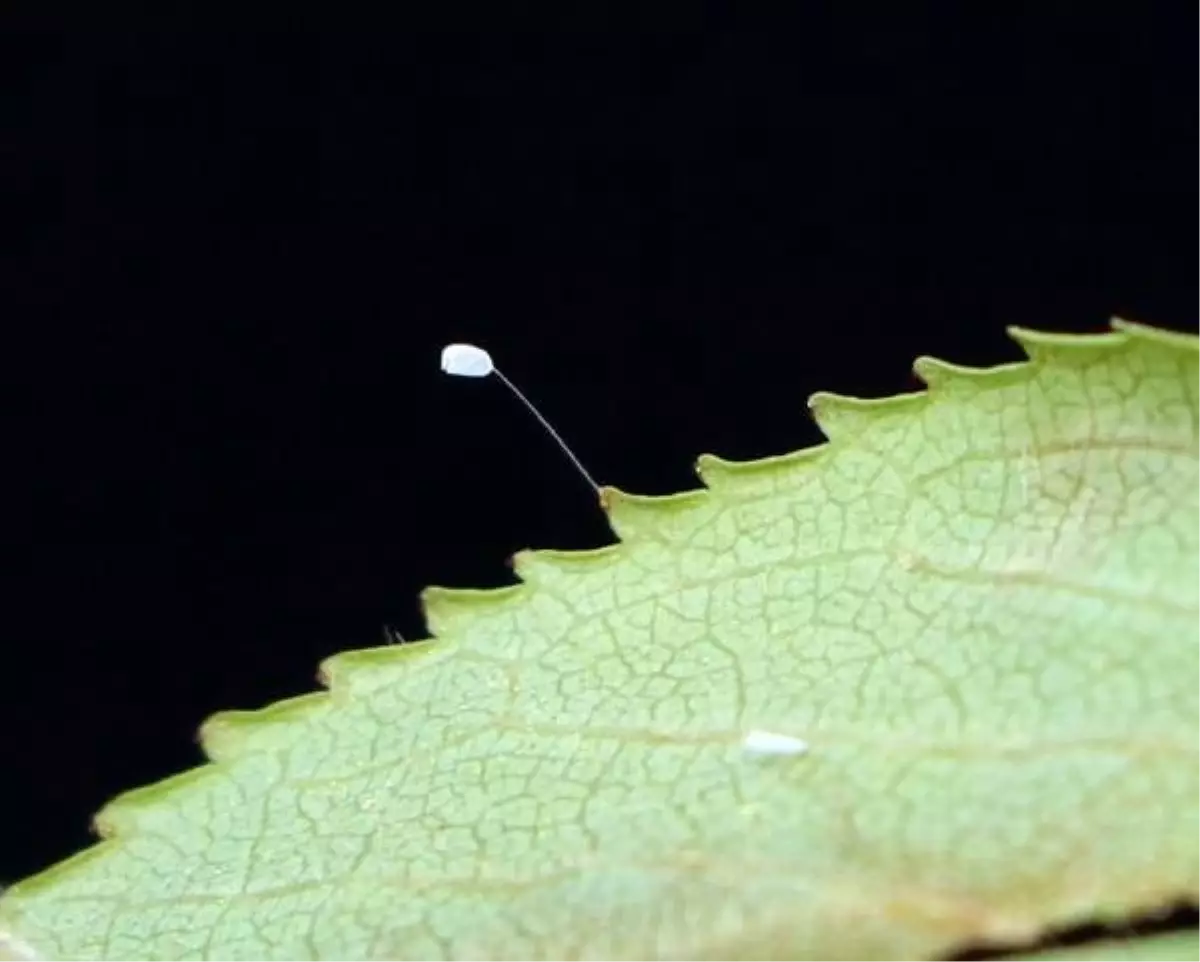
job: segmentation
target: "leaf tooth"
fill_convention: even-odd
[[[511,565],[518,577],[528,585],[535,587],[549,580],[557,580],[563,577],[580,576],[607,569],[622,562],[618,545],[610,545],[590,550],[567,550],[545,549],[520,551],[512,556]]]
[[[928,388],[928,394],[942,393],[961,387],[969,387],[974,390],[983,382],[1007,375],[1016,375],[1027,376],[1028,364],[1024,361],[984,368],[961,365],[930,356],[920,356],[913,362],[912,371]]]
[[[695,461],[695,472],[707,488],[715,492],[738,483],[744,483],[747,475],[762,474],[772,471],[788,471],[805,464],[817,464],[828,452],[828,444],[820,443],[791,453],[747,461],[732,461],[709,454],[702,455]]]
[[[927,396],[923,391],[883,398],[865,399],[828,392],[816,392],[807,400],[810,413],[823,433],[831,440],[847,438],[858,436],[873,423],[903,412],[907,409],[924,405],[927,401]]]
[[[253,735],[248,729],[256,712],[241,710],[228,710],[211,715],[201,725],[197,733],[197,739],[208,758],[215,762],[231,760],[242,754],[244,748]]]
[[[676,531],[682,527],[690,531],[694,526],[694,512],[710,508],[710,492],[703,489],[662,496],[634,495],[609,486],[602,489],[601,502],[613,531],[622,542],[645,540],[671,541]]]
[[[135,835],[144,818],[155,810],[172,810],[175,806],[176,793],[220,775],[220,769],[211,763],[183,772],[146,786],[124,792],[104,805],[92,818],[92,828],[101,839],[108,840]],[[106,846],[102,845],[79,853],[70,861],[49,871],[57,871],[76,859],[83,859],[101,854]]]
[[[1180,349],[1193,353],[1200,351],[1200,338],[1196,334],[1165,330],[1114,316],[1110,321],[1112,328],[1124,335],[1131,341],[1140,342]]]
[[[1061,362],[1088,362],[1126,344],[1130,338],[1123,331],[1112,331],[1084,334],[1061,333],[1038,331],[1016,326],[1009,326],[1006,330],[1010,338],[1017,342],[1035,364],[1051,359]]]
[[[287,699],[256,710],[228,710],[215,713],[203,722],[197,734],[197,739],[208,757],[215,762],[227,761],[254,750],[255,746],[272,740],[274,732],[283,726],[304,723],[312,712],[324,708],[329,696],[319,691]]]
[[[469,625],[477,627],[480,617],[493,616],[518,602],[526,595],[528,590],[524,584],[498,588],[484,589],[455,589],[436,586],[427,587],[421,592],[420,601],[426,624],[432,635],[438,638],[450,637]]]
[[[423,657],[437,647],[433,638],[424,638],[379,647],[341,652],[322,661],[318,671],[318,678],[336,699],[356,694],[356,688],[364,684],[368,691],[375,688],[380,669],[410,659]]]

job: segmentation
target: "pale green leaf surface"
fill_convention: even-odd
[[[744,466],[702,457],[706,490],[659,500],[606,490],[606,507],[622,544],[590,553],[532,552],[514,559],[523,585],[497,591],[428,590],[425,610],[437,642],[339,655],[323,665],[330,692],[209,719],[202,738],[214,764],[117,799],[96,818],[105,842],[7,892],[0,901],[0,942],[10,954],[80,959],[672,958],[923,958],[982,941],[1021,944],[1051,927],[1129,916],[1198,894],[1198,478],[1197,339],[1121,324],[1114,333],[1084,338],[1016,332],[1032,361],[983,371],[918,360],[928,392],[874,402],[817,394],[810,403],[829,445]],[[743,735],[754,728],[805,739],[806,755],[757,756],[742,750]]]

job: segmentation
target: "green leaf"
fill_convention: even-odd
[[[1031,361],[978,372],[923,358],[915,365],[929,392],[872,402],[819,394],[810,403],[829,445],[747,465],[701,458],[706,491],[649,499],[606,489],[604,501],[621,544],[588,553],[532,552],[513,559],[523,585],[495,591],[428,590],[423,599],[436,642],[342,654],[322,666],[330,692],[211,718],[201,731],[212,765],[118,798],[96,817],[104,842],[10,890],[0,900],[0,940],[10,954],[80,959],[621,958],[672,957],[923,958],[975,943],[1024,944],[1050,928],[1129,917],[1198,895],[1198,524],[1198,340],[1118,322],[1113,333],[1079,338],[1014,331]],[[754,729],[804,740],[808,751],[765,755],[742,745]]]

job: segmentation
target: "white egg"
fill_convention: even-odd
[[[527,408],[564,452],[587,483],[596,493],[600,494],[600,487],[562,438],[535,406],[494,364],[490,355],[487,351],[474,345],[458,343],[444,346],[441,356],[441,369],[450,375],[481,378],[494,373],[523,405]]]
[[[480,378],[488,376],[495,370],[490,354],[485,350],[474,345],[466,344],[450,344],[443,348],[441,356],[441,369],[450,375]]]
[[[809,747],[807,742],[793,736],[762,730],[752,730],[745,735],[742,746],[747,753],[757,755],[795,756],[807,753]]]

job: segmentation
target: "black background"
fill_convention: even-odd
[[[0,881],[11,882],[87,844],[89,815],[115,794],[199,763],[195,727],[216,709],[254,707],[314,688],[317,662],[338,650],[378,644],[384,622],[420,638],[419,590],[428,583],[480,587],[511,582],[505,558],[520,547],[592,547],[612,538],[590,492],[550,441],[496,380],[462,381],[439,374],[437,353],[446,341],[479,341],[533,398],[601,481],[644,494],[692,488],[697,453],[752,459],[818,442],[803,403],[818,388],[872,397],[916,388],[909,364],[920,353],[981,365],[1018,359],[1004,325],[1097,331],[1115,314],[1180,330],[1196,330],[1195,9],[1168,4],[1128,4],[1119,14],[1080,4],[987,16],[970,5],[828,15],[807,4],[802,20],[759,22],[698,6],[673,23],[514,29],[237,33],[182,29],[70,34],[21,29],[4,37],[2,165],[10,243],[2,262],[8,481],[0,761],[5,786]]]

